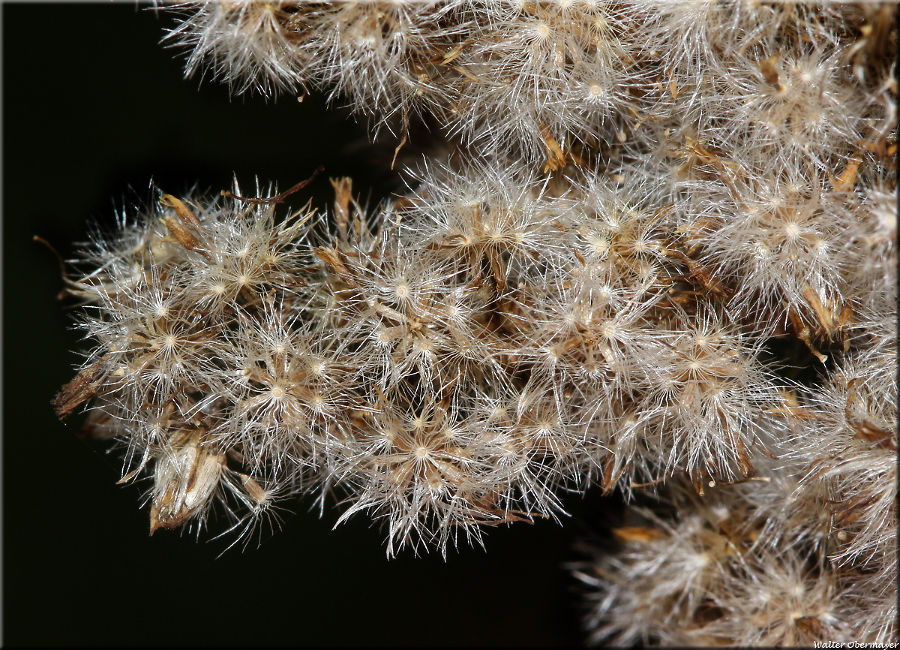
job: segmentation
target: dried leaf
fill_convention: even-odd
[[[64,419],[83,403],[97,395],[98,390],[109,372],[110,368],[109,360],[111,355],[108,353],[90,366],[80,371],[71,381],[64,385],[52,402],[58,419]]]
[[[169,194],[163,194],[159,200],[161,204],[167,207],[173,208],[177,216],[183,223],[190,224],[198,229],[202,229],[202,224],[188,207],[179,199]]]
[[[614,528],[612,531],[616,538],[623,542],[629,543],[631,542],[646,543],[654,541],[664,537],[663,531],[654,528],[633,526],[627,527]]]

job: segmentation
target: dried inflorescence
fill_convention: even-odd
[[[621,141],[645,122],[658,123],[674,116],[673,128],[692,123],[727,148],[752,148],[755,156],[814,158],[817,165],[829,167],[846,147],[891,124],[890,102],[871,91],[888,81],[892,59],[885,50],[896,45],[888,4],[830,5],[783,3],[701,2],[685,3],[568,1],[564,2],[497,2],[490,0],[457,0],[442,2],[186,2],[163,6],[181,20],[168,34],[169,43],[189,50],[187,73],[210,70],[240,93],[253,88],[268,95],[280,90],[302,94],[311,86],[348,100],[356,110],[405,127],[413,114],[430,113],[444,128],[481,152],[495,154],[516,147],[528,162],[544,158],[555,168],[603,145]]]
[[[660,480],[682,469],[706,480],[733,480],[753,473],[751,457],[764,447],[755,414],[778,404],[777,380],[759,361],[759,343],[730,324],[719,296],[679,289],[687,258],[671,235],[675,223],[647,197],[630,202],[598,177],[561,178],[552,186],[519,170],[479,168],[475,174],[442,169],[426,172],[414,194],[367,216],[351,198],[349,180],[335,180],[337,233],[312,237],[310,211],[275,220],[272,206],[242,198],[181,200],[164,194],[153,219],[144,216],[86,254],[89,271],[68,289],[93,306],[82,316],[82,326],[95,345],[82,371],[56,400],[61,416],[92,397],[96,419],[117,423],[136,477],[145,467],[154,472],[153,526],[174,526],[205,515],[216,494],[234,496],[254,513],[270,502],[257,494],[326,489],[346,494],[347,515],[361,510],[389,520],[389,551],[407,544],[443,547],[462,530],[478,539],[479,525],[560,513],[556,488],[584,489],[597,472],[606,491],[633,478],[638,458],[643,479]],[[623,432],[623,417],[635,422]]]
[[[89,403],[88,431],[120,441],[126,460],[123,482],[149,475],[151,530],[204,524],[217,505],[243,533],[293,495],[337,500],[344,520],[357,513],[386,522],[388,551],[445,549],[461,540],[482,543],[483,527],[562,515],[561,494],[591,488],[628,498],[663,496],[640,520],[613,530],[622,547],[595,552],[576,572],[590,588],[588,624],[594,642],[808,646],[816,641],[896,639],[896,554],[896,5],[732,2],[508,2],[457,0],[444,2],[190,2],[163,6],[179,18],[166,40],[189,49],[187,72],[209,71],[239,92],[322,91],[397,131],[400,151],[415,117],[438,125],[459,154],[410,170],[409,192],[368,211],[355,200],[350,179],[332,179],[335,204],[326,216],[309,209],[277,216],[285,195],[243,197],[238,188],[219,197],[166,195],[85,249],[66,290],[86,304],[79,323],[93,346],[81,370],[54,402],[61,417]]]
[[[863,638],[876,643],[887,643],[895,636],[896,584],[879,583],[869,567],[842,565],[828,555],[841,534],[824,542],[808,534],[815,526],[816,508],[825,507],[827,501],[805,502],[803,512],[812,522],[786,516],[781,504],[790,500],[796,484],[786,469],[768,464],[764,482],[753,482],[707,492],[701,500],[686,482],[670,481],[663,502],[672,508],[666,517],[649,510],[634,509],[635,520],[612,530],[619,548],[589,548],[589,559],[572,566],[576,577],[590,588],[588,618],[594,640],[627,646],[639,642],[673,646],[810,646],[823,641],[848,642]]]

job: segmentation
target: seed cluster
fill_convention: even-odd
[[[589,551],[574,573],[588,588],[592,640],[672,644],[799,645],[838,640],[889,642],[896,639],[896,96],[896,5],[888,3],[806,4],[701,0],[691,3],[461,0],[429,3],[191,2],[164,7],[179,17],[168,39],[189,49],[188,73],[207,68],[238,91],[324,91],[398,131],[402,148],[413,116],[434,121],[456,152],[409,171],[409,192],[368,210],[358,204],[349,178],[333,179],[334,208],[275,215],[284,195],[243,197],[238,187],[221,197],[167,195],[85,248],[67,292],[86,302],[79,323],[93,346],[81,371],[54,401],[60,417],[90,403],[89,431],[120,441],[126,460],[123,481],[149,475],[151,528],[202,527],[217,503],[241,536],[298,493],[338,500],[342,521],[357,513],[385,522],[388,555],[482,541],[483,527],[562,515],[561,493],[589,489],[654,501],[613,531],[619,546]]]

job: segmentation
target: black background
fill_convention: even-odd
[[[182,60],[158,44],[168,20],[135,5],[7,5],[2,5],[4,61],[3,294],[3,462],[4,640],[7,645],[580,645],[578,587],[562,567],[577,558],[571,544],[591,526],[605,523],[608,506],[600,497],[566,499],[572,516],[563,528],[549,521],[488,530],[485,550],[475,548],[416,558],[408,552],[389,562],[384,555],[384,531],[360,517],[332,532],[339,511],[328,509],[320,519],[307,499],[261,547],[219,555],[224,545],[164,531],[149,538],[148,512],[138,508],[142,487],[116,487],[120,463],[95,442],[78,440],[81,416],[59,423],[49,402],[79,361],[77,333],[71,331],[71,307],[56,301],[61,284],[54,255],[31,240],[37,234],[52,242],[65,258],[72,255],[93,221],[111,226],[116,209],[150,197],[149,179],[175,195],[195,185],[216,191],[229,187],[233,173],[248,186],[256,174],[286,189],[322,163],[326,172],[300,199],[327,200],[327,176],[353,175],[356,189],[374,201],[400,186],[388,169],[395,140],[370,145],[364,127],[339,108],[326,109],[322,97],[312,94],[301,104],[288,95],[273,104],[258,96],[230,99],[224,85],[182,79]]]

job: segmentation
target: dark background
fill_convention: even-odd
[[[68,259],[94,222],[111,227],[115,211],[150,197],[149,180],[176,196],[194,185],[215,191],[229,187],[233,173],[248,187],[256,174],[286,189],[324,164],[325,174],[297,198],[324,203],[328,197],[327,176],[353,175],[356,189],[373,202],[401,186],[388,170],[395,140],[370,145],[365,128],[340,108],[326,109],[322,97],[312,94],[301,105],[290,95],[273,104],[257,96],[230,99],[224,86],[182,79],[181,59],[158,44],[168,20],[135,5],[3,5],[2,9],[4,61],[3,292],[3,462],[4,640],[7,645],[580,645],[578,587],[561,566],[577,558],[571,544],[591,526],[605,523],[607,504],[597,496],[566,500],[573,517],[562,528],[551,522],[487,530],[486,550],[466,548],[440,556],[384,558],[384,531],[360,517],[332,532],[339,511],[331,509],[320,519],[307,499],[260,548],[233,550],[217,559],[225,544],[163,531],[149,538],[148,512],[138,508],[142,487],[116,487],[120,465],[99,443],[77,439],[82,416],[58,423],[49,404],[54,394],[74,373],[80,342],[71,328],[72,308],[55,300],[62,286],[53,254],[32,241],[33,234],[46,238]]]

